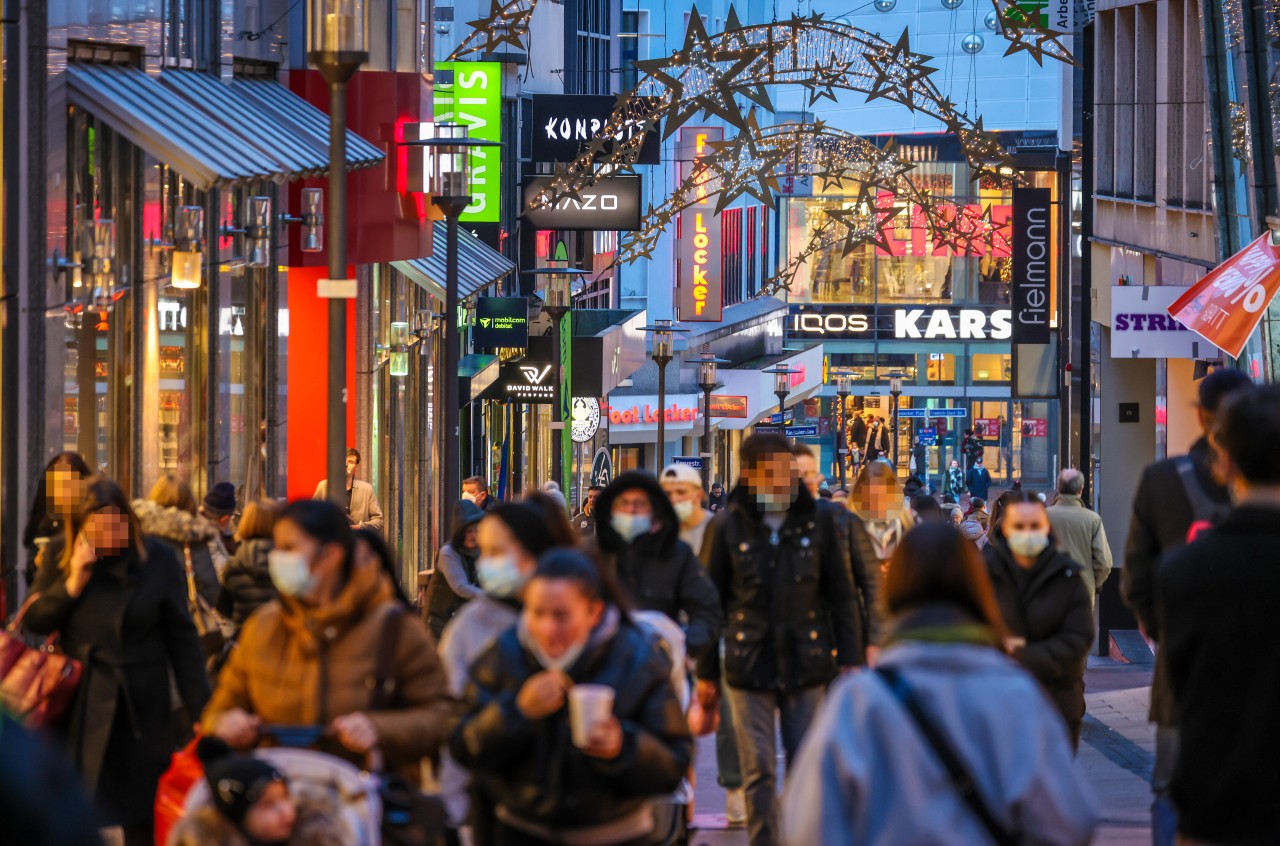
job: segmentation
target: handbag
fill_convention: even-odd
[[[379,791],[383,812],[381,827],[382,843],[386,846],[444,846],[448,818],[444,803],[439,796],[425,794],[403,777],[387,771],[379,776]],[[372,690],[371,711],[390,709],[394,703],[396,691],[392,670],[394,658],[406,615],[398,605],[388,612],[384,621],[375,664],[375,675]]]
[[[15,619],[0,636],[0,703],[31,729],[56,725],[74,700],[83,672],[82,664],[58,650],[58,633],[51,634],[40,647],[29,647],[22,636],[23,621],[29,609],[40,596],[34,592],[24,603]]]
[[[993,813],[978,789],[977,783],[960,757],[954,750],[943,734],[925,713],[913,691],[895,668],[880,666],[874,670],[909,715],[946,771],[952,786],[982,825],[997,846],[1018,846],[1020,839],[1008,830]]]
[[[189,543],[183,545],[188,593],[188,604],[192,619],[196,627],[203,653],[207,659],[221,655],[225,639],[217,614],[197,590],[191,552]]]
[[[171,756],[170,765],[158,782],[154,807],[155,831],[155,846],[166,846],[170,831],[184,815],[186,798],[192,786],[205,776],[203,766],[196,754],[196,746],[200,738],[196,736],[181,750]]]

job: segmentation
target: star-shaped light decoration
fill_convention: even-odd
[[[451,54],[448,60],[453,61],[472,53],[492,53],[505,43],[519,51],[527,51],[524,39],[528,32],[536,0],[513,0],[504,4],[498,0],[492,0],[488,16],[467,22],[473,30]]]
[[[1030,18],[1024,7],[1020,7],[1014,0],[992,0],[1002,34],[1010,43],[1004,55],[1008,56],[1019,52],[1027,52],[1038,65],[1042,66],[1045,55],[1069,65],[1076,65],[1073,55],[1063,40],[1066,33],[1048,27],[1042,24],[1037,13],[1035,19]]]
[[[846,233],[842,247],[842,256],[847,256],[862,244],[871,243],[886,252],[893,253],[886,232],[892,221],[906,207],[895,205],[884,206],[879,204],[875,185],[863,184],[852,206],[841,208],[830,208],[825,210],[826,215],[844,227]]]
[[[794,156],[794,147],[789,137],[762,137],[756,114],[752,111],[746,118],[747,127],[731,139],[708,143],[716,152],[703,160],[707,169],[719,177],[719,189],[716,212],[720,213],[742,194],[749,194],[767,207],[773,204],[775,194],[781,192],[778,169]]]
[[[926,64],[934,58],[911,50],[908,30],[904,30],[898,41],[890,48],[868,54],[866,58],[876,75],[867,94],[867,101],[883,98],[900,103],[914,113],[919,97],[932,94],[932,87],[927,78],[937,70]]]

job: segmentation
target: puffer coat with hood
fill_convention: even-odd
[[[1089,649],[1093,639],[1093,617],[1091,599],[1077,563],[1068,556],[1056,550],[1053,539],[1029,570],[1023,570],[1015,560],[1006,540],[1000,530],[993,530],[983,552],[1004,623],[1014,637],[1025,639],[1025,644],[1013,650],[1012,657],[1039,681],[1064,718],[1074,739],[1078,739],[1085,708],[1083,677]]]
[[[686,624],[686,646],[689,656],[699,661],[716,651],[723,624],[720,596],[694,551],[679,539],[679,521],[671,504],[655,478],[646,473],[628,472],[618,476],[598,497],[593,512],[596,516],[595,550],[604,566],[611,567],[637,609],[660,612],[679,622],[683,613]],[[624,491],[638,489],[647,495],[653,510],[653,529],[630,542],[626,541],[611,524],[610,515],[615,501]]]
[[[136,500],[131,504],[139,520],[144,535],[162,541],[174,551],[178,560],[185,567],[189,553],[197,592],[212,607],[217,607],[221,591],[220,575],[228,559],[217,525],[204,517],[171,507],[166,508],[148,500]]]
[[[258,607],[276,598],[278,594],[270,575],[268,557],[274,543],[268,538],[253,538],[242,542],[223,570],[221,580],[222,588],[216,610],[239,628]]]

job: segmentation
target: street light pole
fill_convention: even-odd
[[[902,392],[903,375],[900,371],[889,374],[890,382],[890,392],[893,400],[892,411],[892,430],[891,434],[892,460],[895,474],[897,473],[899,456],[899,439],[898,435],[899,419],[899,403]]]
[[[311,0],[308,34],[308,58],[328,82],[330,91],[328,249],[328,288],[321,295],[329,297],[328,342],[328,380],[326,473],[328,498],[334,502],[345,502],[345,463],[347,447],[346,410],[347,300],[355,296],[355,282],[347,279],[346,211],[347,207],[346,143],[346,88],[351,78],[368,57],[367,47],[368,21],[364,0]]]
[[[712,476],[711,423],[711,412],[710,405],[713,392],[717,386],[718,378],[718,365],[729,362],[712,356],[709,345],[704,345],[702,356],[698,362],[698,386],[704,393],[702,447],[701,451],[703,484],[704,490],[709,491]]]
[[[652,345],[651,356],[658,369],[658,405],[656,454],[654,472],[656,476],[663,468],[665,459],[666,433],[665,424],[666,368],[674,357],[673,340],[675,332],[683,330],[675,330],[671,319],[655,320],[654,325],[645,327],[643,331],[652,334]]]
[[[848,450],[846,436],[847,413],[846,402],[850,392],[850,378],[846,375],[838,375],[837,380],[837,394],[839,401],[839,440],[837,448],[837,457],[839,464],[839,471],[840,485],[842,489],[846,488],[846,457]]]
[[[554,332],[553,343],[554,371],[555,377],[552,425],[554,444],[552,452],[552,478],[567,492],[571,489],[564,475],[564,453],[563,440],[565,421],[562,343],[562,323],[572,306],[572,276],[577,275],[589,275],[589,271],[568,268],[565,260],[549,260],[549,266],[532,270],[535,277],[546,276],[546,285],[543,308],[552,319]]]

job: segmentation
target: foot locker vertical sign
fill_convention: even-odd
[[[679,320],[690,322],[721,322],[723,315],[723,295],[721,222],[713,200],[700,187],[694,204],[680,213],[680,224],[677,254],[677,299]],[[708,181],[711,177],[699,160],[714,151],[708,144],[724,140],[724,130],[720,127],[681,127],[678,159],[683,182],[691,173]]]

